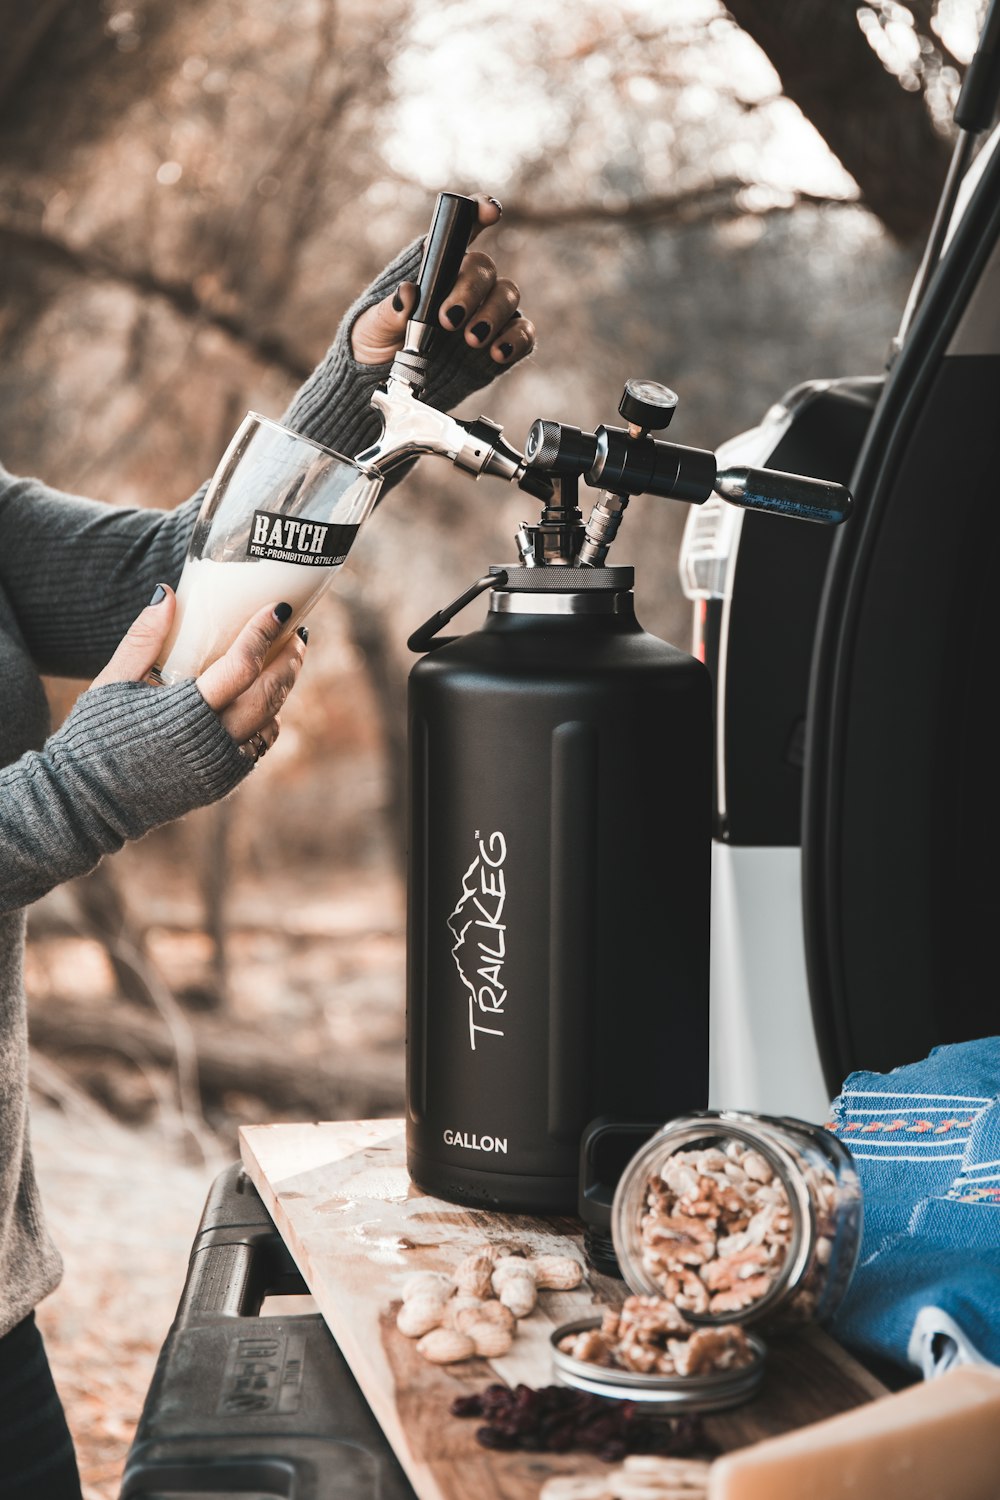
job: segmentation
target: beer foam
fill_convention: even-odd
[[[296,563],[267,560],[218,561],[188,558],[177,589],[176,617],[155,674],[167,685],[197,675],[226,652],[249,619],[267,603],[288,602],[293,612],[283,631],[281,640],[288,637],[332,580],[340,566],[311,567]]]

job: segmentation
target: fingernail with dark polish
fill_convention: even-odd
[[[490,331],[490,325],[486,320],[481,320],[472,327],[471,331],[474,337],[481,342],[485,340]]]
[[[304,625],[297,628],[297,634],[304,644],[308,644],[309,636],[308,628]]]
[[[166,590],[163,586],[158,584],[155,589],[149,601],[149,606],[154,606],[163,601],[166,597]]]
[[[400,294],[401,287],[397,289],[392,298],[392,307],[397,313],[401,313],[404,308],[404,304]]]
[[[495,197],[490,196],[487,200],[490,203],[502,214],[503,210],[502,205]]]
[[[509,358],[513,352],[513,345],[509,342],[502,342],[499,347],[501,353],[505,359]]]
[[[274,607],[273,614],[276,620],[281,624],[285,624],[290,617],[293,611],[291,604],[285,602],[281,602]]]
[[[465,309],[458,305],[455,305],[446,310],[446,317],[451,324],[456,327],[462,322],[465,316]]]

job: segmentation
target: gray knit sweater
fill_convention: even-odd
[[[0,467],[0,1071],[0,1337],[18,1323],[60,1280],[61,1260],[45,1229],[30,1157],[27,1094],[27,1023],[23,981],[24,907],[56,885],[93,868],[103,855],[194,808],[226,796],[248,772],[247,763],[191,679],[162,689],[133,681],[84,691],[61,728],[51,735],[40,673],[90,679],[100,671],[159,581],[177,583],[202,493],[170,512],[114,507],[54,491],[36,479],[15,478]],[[350,356],[349,329],[357,314],[417,274],[420,242],[405,250],[358,299],[343,320],[331,349],[281,418],[286,424],[348,455],[362,450],[380,431],[369,399],[388,367],[359,367]],[[435,358],[425,399],[444,410],[489,382],[499,371],[487,356],[454,337]]]

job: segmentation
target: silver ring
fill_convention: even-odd
[[[258,731],[244,742],[238,745],[239,752],[244,758],[249,760],[255,765],[267,752],[269,745],[262,732]]]

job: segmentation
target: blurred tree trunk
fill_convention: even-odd
[[[725,0],[732,17],[763,49],[780,77],[784,93],[798,105],[856,181],[866,204],[898,241],[905,243],[923,236],[930,226],[950,156],[950,144],[935,130],[921,91],[905,89],[884,67],[859,27],[856,5],[842,0]]]
[[[398,666],[392,621],[387,618],[384,609],[366,599],[364,587],[345,573],[339,581],[338,591],[344,605],[351,640],[363,660],[372,688],[386,760],[386,789],[383,813],[393,856],[400,874],[404,873],[406,848],[406,804],[407,740],[406,717],[399,706],[406,701],[407,679]]]
[[[72,882],[70,887],[80,918],[81,929],[101,944],[111,966],[119,993],[133,1003],[149,1009],[153,1006],[149,985],[143,975],[150,960],[146,945],[144,926],[134,920],[123,895],[111,861],[104,860],[88,874]],[[130,960],[127,955],[134,955],[138,962]]]
[[[175,26],[180,12],[189,8],[193,0],[177,0],[169,6],[139,0],[119,24],[100,0],[0,0],[3,46],[0,50],[0,119],[8,161],[22,156],[38,165],[48,161],[65,162],[68,148],[106,135],[129,104],[149,90],[159,73],[168,65],[168,50],[155,44]],[[141,65],[130,64],[132,39],[141,40]]]
[[[54,29],[75,0],[36,0],[33,6],[27,7],[19,0],[0,0],[0,24],[5,40],[4,50],[0,55],[0,108],[8,94],[13,90],[30,67],[34,58],[45,51]]]
[[[199,880],[204,906],[204,927],[211,944],[211,968],[208,988],[198,994],[208,1009],[215,1009],[225,1006],[229,997],[229,975],[228,946],[229,926],[228,893],[231,881],[231,838],[233,803],[225,800],[211,808],[207,815],[202,857],[199,863]]]

